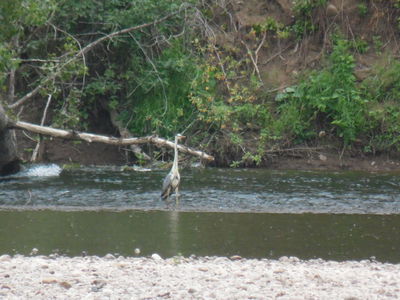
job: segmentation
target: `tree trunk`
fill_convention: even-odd
[[[12,174],[18,172],[20,169],[20,161],[17,154],[16,139],[14,130],[7,128],[9,121],[7,117],[1,104],[0,105],[0,176]]]

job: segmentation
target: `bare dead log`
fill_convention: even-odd
[[[167,147],[173,149],[174,147],[174,143],[165,139],[154,136],[123,138],[119,138],[100,135],[70,130],[66,130],[53,128],[20,121],[9,124],[11,128],[21,129],[40,134],[66,139],[76,139],[83,140],[87,142],[96,142],[119,146],[134,145],[152,143],[159,147]],[[208,161],[213,161],[214,157],[203,152],[183,145],[178,145],[179,151],[196,156]]]

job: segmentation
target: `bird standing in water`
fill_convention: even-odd
[[[183,139],[186,137],[180,134],[175,135],[174,152],[174,159],[172,167],[170,171],[165,178],[163,182],[162,189],[161,198],[168,201],[169,198],[171,194],[175,192],[176,199],[176,203],[177,205],[179,201],[178,197],[179,197],[178,193],[180,181],[180,176],[178,168],[178,141]]]

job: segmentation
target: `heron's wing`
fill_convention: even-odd
[[[165,178],[164,177],[162,188],[163,191],[171,185],[172,180],[172,176],[171,171],[170,174],[169,172]]]
[[[164,179],[162,187],[162,191],[161,196],[163,199],[168,197],[169,196],[171,192],[172,182],[172,176],[171,172],[167,174],[167,175]]]

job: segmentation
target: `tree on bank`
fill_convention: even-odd
[[[398,0],[382,1],[378,0],[361,4],[355,9],[336,7],[325,0],[273,1],[268,2],[202,1],[154,0],[138,1],[126,0],[104,1],[15,0],[0,2],[0,100],[11,120],[30,120],[40,125],[76,132],[90,131],[98,134],[105,128],[119,138],[162,136],[167,138],[184,131],[189,138],[188,142],[212,153],[219,165],[244,166],[265,166],[272,155],[292,154],[296,156],[319,155],[317,150],[326,146],[340,153],[347,150],[368,154],[383,152],[398,152],[400,147],[399,107],[396,103],[400,89],[400,64],[397,58],[397,31],[400,7]],[[385,58],[364,66],[373,56]],[[254,9],[248,9],[251,3],[260,8],[258,16]],[[34,160],[40,144],[40,139],[31,156]],[[146,155],[135,146],[134,152]],[[359,73],[368,70],[368,77]]]
[[[106,46],[113,49],[112,44],[124,43],[123,39],[130,38],[151,66],[153,63],[141,39],[132,35],[133,31],[140,31],[139,36],[145,34],[147,29],[154,32],[148,39],[157,41],[150,48],[161,48],[172,37],[164,35],[163,30],[170,35],[177,29],[173,28],[169,33],[164,27],[158,32],[157,25],[172,20],[167,26],[171,26],[177,21],[173,19],[187,9],[188,4],[171,5],[165,9],[164,5],[158,5],[156,10],[163,11],[159,15],[149,9],[150,13],[146,15],[139,15],[140,7],[129,7],[130,3],[120,0],[118,11],[124,8],[135,12],[139,20],[148,22],[122,29],[114,28],[118,24],[113,24],[114,31],[108,34],[97,32],[89,33],[89,41],[86,45],[72,34],[66,31],[68,29],[74,31],[72,22],[66,24],[65,28],[59,27],[58,22],[69,15],[64,15],[64,7],[56,1],[21,0],[10,3],[2,3],[0,7],[2,16],[7,16],[6,24],[1,30],[5,33],[1,44],[3,53],[1,79],[4,86],[1,101],[10,112],[20,109],[19,114],[27,103],[43,98],[47,100],[42,116],[42,121],[40,126],[24,122],[9,120],[0,103],[1,133],[0,147],[2,151],[0,167],[4,167],[4,173],[16,171],[18,168],[13,169],[9,167],[18,161],[16,154],[15,134],[12,129],[22,129],[42,134],[71,139],[80,139],[92,142],[100,142],[117,145],[134,145],[152,143],[164,147],[173,147],[173,143],[158,137],[132,138],[115,117],[113,123],[119,129],[120,139],[75,131],[75,128],[81,129],[86,127],[77,125],[85,118],[87,106],[81,103],[101,93],[102,99],[91,104],[103,106],[111,115],[115,115],[115,95],[111,95],[111,99],[104,98],[108,88],[119,85],[114,82],[100,82],[95,79],[87,80],[91,72],[100,72],[92,56],[101,56],[104,49],[96,49]],[[86,2],[83,8],[89,10],[79,12],[80,17],[88,17],[89,11],[96,9],[107,11],[111,18],[117,18],[112,9],[105,4],[99,9],[95,3]],[[44,126],[50,104],[55,112],[52,123],[70,130],[61,130]],[[214,160],[204,152],[181,146],[180,150],[207,160]],[[79,8],[80,1],[63,4],[74,10]],[[112,66],[104,65],[103,73],[113,73]],[[117,59],[127,59],[125,55]],[[154,71],[159,72],[154,65]],[[16,93],[16,89],[23,92]],[[52,100],[57,102],[54,106]],[[46,46],[46,51],[41,47]]]

